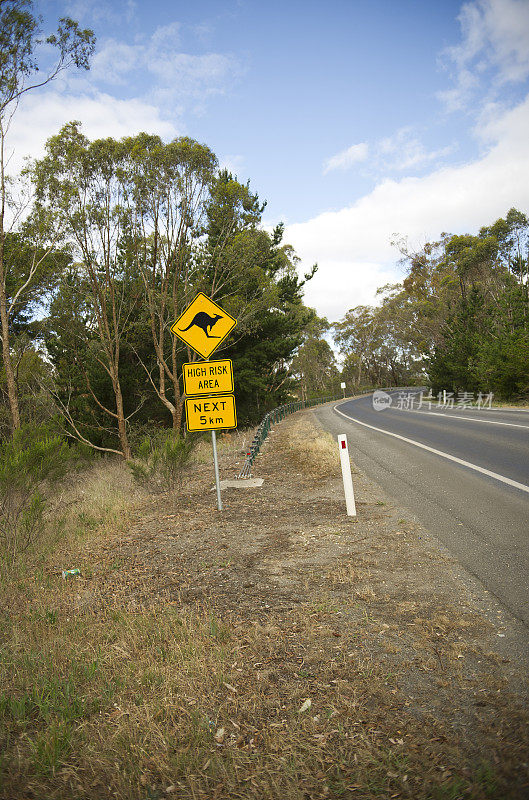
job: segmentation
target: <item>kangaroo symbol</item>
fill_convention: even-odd
[[[213,317],[203,311],[199,311],[194,317],[191,323],[185,329],[179,329],[182,333],[188,330],[194,325],[203,330],[207,338],[222,338],[218,336],[212,336],[207,332],[212,330],[211,329],[222,316],[217,314]]]

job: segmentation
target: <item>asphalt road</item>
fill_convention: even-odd
[[[351,459],[368,475],[377,481],[399,505],[409,509],[429,531],[437,537],[459,561],[461,565],[489,591],[509,613],[529,630],[529,412],[513,410],[441,409],[436,405],[410,410],[396,408],[399,393],[392,393],[392,407],[376,412],[371,395],[320,408],[314,411],[324,428],[333,434],[347,433]]]

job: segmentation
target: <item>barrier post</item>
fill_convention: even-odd
[[[338,443],[341,466],[346,504],[347,516],[356,516],[356,509],[351,471],[347,441],[347,436],[343,434],[338,436]]]

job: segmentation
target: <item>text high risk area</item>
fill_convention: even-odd
[[[210,377],[219,375],[228,374],[228,364],[207,364],[194,367],[188,366],[188,377]]]
[[[183,365],[183,372],[185,395],[191,395],[218,394],[229,393],[233,391],[233,366],[230,358],[218,361],[190,363]]]

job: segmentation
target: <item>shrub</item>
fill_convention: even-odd
[[[176,435],[171,431],[144,437],[137,449],[135,459],[128,463],[135,480],[141,485],[145,486],[152,490],[174,489],[177,485],[181,485],[185,469],[189,463],[199,437],[191,436],[183,437]]]
[[[0,444],[0,544],[4,554],[4,563],[9,565],[39,537],[43,529],[43,514],[45,506],[45,490],[62,478],[67,471],[72,461],[72,452],[61,437],[51,433],[47,427],[26,425],[15,432],[12,438]]]

